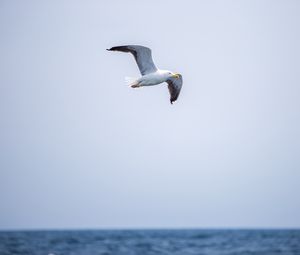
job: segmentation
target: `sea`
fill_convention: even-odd
[[[300,230],[278,230],[274,229],[270,230],[254,229],[250,230],[224,229],[190,230],[187,229],[183,230],[112,230],[48,231],[0,231],[0,255],[20,254],[23,255],[154,255],[158,254],[165,255],[252,255],[275,255],[279,254],[288,255],[300,255]]]

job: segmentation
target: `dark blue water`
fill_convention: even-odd
[[[138,230],[118,231],[28,231],[0,232],[0,255],[14,254],[31,255],[53,254],[57,255],[78,254],[92,255],[96,254],[109,255],[146,255],[163,254],[188,255],[192,254],[205,255],[273,255],[281,254],[286,255],[300,255],[300,230]]]

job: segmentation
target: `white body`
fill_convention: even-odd
[[[156,72],[144,75],[138,79],[136,80],[135,85],[139,86],[150,86],[157,85],[164,82],[174,75],[175,74],[171,72],[166,70],[157,70]]]

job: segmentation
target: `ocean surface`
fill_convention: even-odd
[[[202,255],[273,255],[281,254],[286,255],[300,255],[300,230],[121,230],[99,231],[94,230],[90,231],[18,231],[0,232],[0,255],[14,254],[31,255],[66,255],[70,254],[87,255],[150,255],[158,254],[187,255],[195,254]]]

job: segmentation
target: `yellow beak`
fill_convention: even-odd
[[[173,74],[172,77],[178,79],[180,76],[177,74]]]

